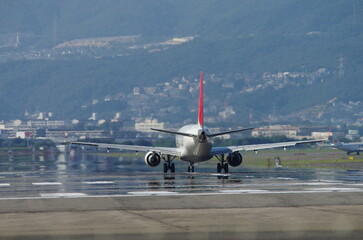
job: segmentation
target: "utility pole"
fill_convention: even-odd
[[[339,70],[339,78],[343,78],[344,76],[344,58],[341,56],[340,55],[338,68]]]

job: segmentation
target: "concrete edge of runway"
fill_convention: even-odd
[[[280,193],[258,194],[254,193],[224,194],[203,194],[177,195],[128,196],[130,195],[111,196],[98,196],[76,197],[50,198],[22,198],[0,199],[0,213],[20,213],[43,212],[65,212],[88,211],[127,210],[153,210],[176,209],[202,209],[237,208],[285,207],[318,206],[341,205],[362,205],[363,192],[316,192],[312,193]]]

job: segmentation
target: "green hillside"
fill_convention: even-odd
[[[74,39],[129,35],[141,35],[141,41],[148,42],[162,41],[174,37],[197,36],[194,40],[186,44],[171,47],[166,50],[152,53],[140,50],[126,56],[85,57],[28,60],[3,57],[0,66],[0,119],[19,118],[26,111],[52,111],[63,117],[85,117],[88,113],[82,113],[79,107],[87,102],[120,92],[129,93],[134,86],[152,86],[158,83],[169,81],[174,77],[193,75],[197,76],[200,70],[218,74],[239,73],[253,75],[261,75],[265,72],[287,72],[314,71],[319,68],[326,68],[333,72],[338,71],[338,58],[344,57],[345,77],[339,79],[336,72],[330,80],[312,86],[286,88],[281,90],[267,89],[252,94],[238,96],[238,101],[245,103],[244,111],[252,108],[259,112],[272,111],[271,100],[278,105],[277,113],[286,114],[325,102],[335,97],[343,101],[362,101],[363,51],[363,2],[356,0],[263,0],[259,1],[247,0],[243,1],[193,0],[178,1],[168,0],[147,1],[137,0],[78,0],[74,1],[56,0],[13,1],[3,0],[0,9],[0,39],[6,39],[7,35],[18,32],[29,35],[19,49],[6,47],[0,48],[0,56],[41,49],[49,49],[65,41]],[[120,102],[119,111],[127,107],[124,103]],[[106,106],[113,112],[114,105]]]

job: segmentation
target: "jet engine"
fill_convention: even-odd
[[[234,152],[229,154],[228,154],[227,158],[227,162],[230,166],[235,167],[239,166],[242,162],[243,157],[242,156],[239,152]]]
[[[149,151],[151,152],[147,152],[144,159],[146,164],[151,167],[155,167],[159,165],[161,160],[161,158],[159,154],[155,152],[153,152]]]

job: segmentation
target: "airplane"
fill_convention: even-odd
[[[331,143],[331,148],[336,149],[337,149],[348,152],[347,153],[347,155],[349,155],[354,152],[356,152],[356,155],[360,155],[360,152],[363,152],[363,142],[356,142],[348,143],[340,142],[338,138],[333,137],[332,139],[333,141],[333,143]],[[333,126],[331,126],[330,131],[329,137],[327,138],[332,137],[332,131]]]
[[[349,155],[354,152],[356,152],[356,155],[360,155],[360,152],[363,152],[363,142],[345,143],[337,142],[333,144],[332,143],[332,148],[334,148],[348,152],[347,153],[347,155]]]
[[[171,174],[175,172],[175,165],[172,161],[177,157],[181,160],[189,163],[188,172],[194,172],[194,165],[197,163],[207,161],[215,157],[218,159],[217,170],[218,173],[224,172],[229,173],[229,166],[236,167],[242,164],[243,157],[241,151],[256,151],[263,149],[277,148],[282,147],[286,151],[286,147],[293,146],[300,144],[321,142],[327,139],[283,142],[276,143],[249,145],[222,147],[213,147],[213,138],[218,136],[251,130],[254,128],[249,128],[213,133],[204,125],[203,88],[203,72],[200,72],[199,93],[198,120],[197,124],[187,125],[182,127],[177,131],[151,128],[151,130],[174,135],[176,136],[176,148],[166,147],[141,146],[133,145],[111,144],[83,142],[71,142],[71,144],[94,146],[100,148],[126,150],[141,152],[146,152],[144,159],[145,163],[151,167],[157,167],[163,159],[164,161],[164,174],[170,170]]]

